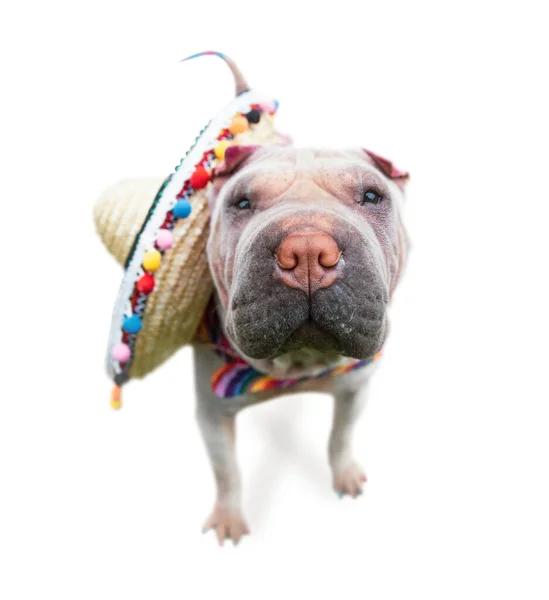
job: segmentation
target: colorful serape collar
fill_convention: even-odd
[[[332,377],[362,368],[381,357],[381,351],[368,359],[356,361],[327,369],[315,375],[289,379],[278,379],[257,370],[243,360],[233,348],[223,332],[214,302],[212,301],[205,313],[197,334],[197,341],[210,345],[217,355],[221,357],[226,364],[214,372],[211,378],[212,389],[219,398],[230,398],[249,393],[254,393],[274,389],[286,389],[309,380]]]

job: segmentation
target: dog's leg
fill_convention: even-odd
[[[363,486],[366,481],[366,477],[361,467],[354,459],[352,452],[352,438],[355,425],[358,418],[362,412],[365,405],[368,379],[364,379],[358,386],[351,373],[348,382],[343,379],[349,376],[342,376],[341,380],[333,390],[335,404],[332,429],[329,441],[329,460],[333,475],[333,487],[340,497],[347,494],[355,498],[362,493]]]
[[[214,530],[221,546],[226,538],[231,539],[236,545],[243,535],[250,532],[243,518],[241,510],[241,492],[240,475],[236,460],[235,449],[235,418],[238,407],[232,406],[230,401],[222,400],[214,395],[209,385],[213,355],[209,350],[206,355],[202,349],[195,349],[195,361],[197,400],[197,419],[213,469],[217,488],[217,498],[211,515],[204,525],[203,531]]]

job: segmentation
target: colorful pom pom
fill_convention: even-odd
[[[264,111],[271,114],[271,113],[275,112],[277,106],[275,102],[266,102],[260,104],[260,109]]]
[[[155,249],[156,250],[151,250],[147,252],[144,257],[143,263],[143,268],[147,271],[155,272],[160,266],[161,262],[161,255],[159,251]]]
[[[229,127],[229,131],[234,135],[238,134],[243,133],[248,130],[249,124],[247,118],[239,115],[238,115],[233,118]]]
[[[259,123],[261,117],[261,113],[258,109],[253,109],[246,114],[246,118],[250,124],[255,124]]]
[[[196,190],[203,189],[207,185],[210,180],[210,175],[203,166],[199,165],[191,176],[190,181],[191,186]]]
[[[123,327],[124,331],[130,334],[137,334],[142,328],[142,322],[139,316],[133,314],[130,316],[124,318]]]
[[[232,144],[228,141],[224,140],[225,141],[220,141],[216,147],[215,146],[214,152],[217,159],[222,160],[223,160],[225,153],[226,149]]]
[[[136,286],[139,292],[146,295],[152,292],[154,288],[155,284],[154,278],[151,274],[145,273],[137,282]]]
[[[173,236],[172,232],[166,229],[161,229],[158,233],[156,240],[156,244],[159,249],[164,250],[170,249],[173,245]]]
[[[112,351],[112,358],[116,361],[122,363],[126,363],[130,359],[131,355],[131,351],[129,345],[122,343],[120,343],[113,346]]]
[[[192,205],[188,200],[184,199],[180,199],[175,203],[173,210],[173,214],[175,218],[179,219],[183,219],[188,217],[191,213],[192,209]]]

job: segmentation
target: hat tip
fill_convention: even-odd
[[[196,53],[180,60],[181,63],[202,56],[216,56],[220,58],[229,66],[235,81],[235,94],[237,97],[250,89],[246,80],[235,62],[229,57],[221,52],[213,51],[205,51]]]

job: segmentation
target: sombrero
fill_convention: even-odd
[[[107,371],[114,383],[111,401],[112,408],[121,407],[121,387],[130,379],[145,376],[185,345],[192,341],[214,291],[206,256],[206,246],[209,230],[209,212],[207,196],[214,168],[223,162],[225,151],[231,145],[240,144],[269,145],[288,141],[275,133],[272,123],[279,103],[250,89],[235,63],[224,55],[216,52],[202,52],[183,60],[205,55],[217,55],[225,61],[233,73],[236,86],[236,97],[212,119],[200,133],[173,173],[165,179],[133,179],[120,182],[106,190],[95,206],[94,219],[98,233],[108,250],[125,269],[113,312],[106,357]]]

